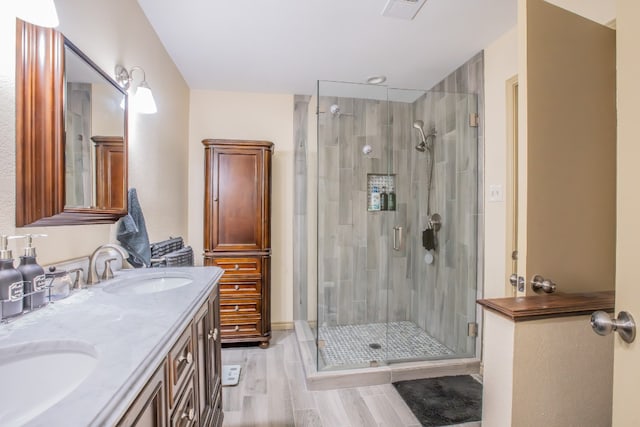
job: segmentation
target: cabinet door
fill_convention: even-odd
[[[221,375],[220,350],[219,313],[217,291],[210,298],[200,309],[195,317],[194,326],[197,339],[197,389],[199,418],[202,425],[209,425],[209,421],[218,416],[214,411],[220,391]]]
[[[206,187],[207,201],[205,208],[205,221],[211,221],[206,228],[209,232],[205,237],[205,251],[255,251],[264,249],[263,216],[265,199],[264,158],[264,150],[251,148],[207,148],[207,165],[209,177]]]
[[[211,415],[212,403],[210,398],[212,394],[210,378],[212,372],[209,354],[209,323],[210,311],[209,301],[207,301],[198,312],[194,320],[194,325],[197,342],[197,366],[198,402],[199,418],[204,426],[207,420]]]
[[[211,384],[211,404],[213,405],[220,400],[221,390],[221,376],[222,372],[221,357],[221,343],[220,320],[220,315],[219,296],[217,291],[210,299],[209,304],[209,310],[210,314],[209,318],[210,326],[210,348],[209,360],[212,371],[210,378]],[[216,405],[216,410],[219,410],[220,405]],[[221,415],[216,416],[221,417]]]
[[[123,417],[117,425],[119,426],[152,427],[165,427],[167,423],[166,391],[165,384],[165,378],[167,367],[166,361],[158,369]]]

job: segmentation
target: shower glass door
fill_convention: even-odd
[[[389,89],[390,150],[392,161],[390,168],[396,184],[396,210],[392,214],[394,228],[388,230],[396,244],[389,258],[387,362],[443,359],[475,356],[475,343],[476,315],[477,283],[479,158],[478,153],[477,96],[468,94]]]
[[[316,98],[317,130],[317,319],[315,329],[318,371],[374,366],[403,361],[472,357],[475,353],[475,338],[469,336],[476,322],[478,231],[478,194],[479,182],[478,129],[474,121],[477,110],[477,95],[396,89],[373,85],[320,81]]]
[[[318,370],[363,367],[386,363],[388,277],[388,264],[391,248],[388,229],[393,225],[388,213],[380,210],[380,195],[389,175],[388,101],[386,87],[371,85],[321,81],[318,86],[317,108],[318,184],[317,222],[318,226],[318,287],[317,351]],[[374,187],[378,193],[373,197]]]

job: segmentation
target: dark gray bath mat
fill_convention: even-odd
[[[400,395],[423,426],[427,427],[444,426],[476,421],[481,421],[482,397],[482,385],[470,376],[453,376],[403,381],[393,383]]]

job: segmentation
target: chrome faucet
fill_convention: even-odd
[[[112,249],[118,252],[122,258],[123,263],[127,259],[129,255],[125,249],[119,245],[110,243],[108,244],[104,244],[98,247],[92,254],[90,258],[87,285],[100,283],[100,279],[96,270],[96,265],[97,259],[99,254],[104,250]],[[103,278],[108,276],[108,272],[107,274],[103,274]],[[105,268],[110,268],[107,262]],[[111,277],[114,275],[111,273]]]

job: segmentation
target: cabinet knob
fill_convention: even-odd
[[[188,365],[192,363],[193,361],[193,357],[191,352],[188,352],[186,356],[180,356],[177,360],[178,363],[180,364],[184,362],[188,363],[186,364]]]
[[[215,330],[210,330],[208,334],[208,339],[216,341],[218,337],[218,333],[219,333],[217,328],[213,329]]]
[[[240,308],[239,309],[239,305],[236,305],[234,309],[235,312],[238,312]]]
[[[235,285],[234,289],[237,290],[241,289],[240,288],[240,285]]]
[[[191,408],[187,411],[182,413],[181,418],[181,419],[185,419],[185,418],[190,421],[193,421],[195,417],[195,412],[193,408]]]
[[[235,264],[234,266],[234,270],[237,270],[235,271],[239,270],[240,267],[239,264]]]
[[[234,329],[235,333],[236,332],[240,330],[240,326],[238,325],[236,325]]]

